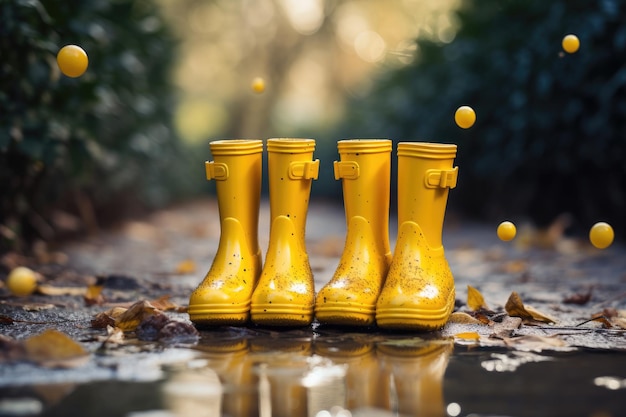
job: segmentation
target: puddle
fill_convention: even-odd
[[[601,353],[590,351],[544,354],[457,346],[448,338],[425,338],[414,335],[379,333],[357,333],[324,329],[283,332],[234,328],[203,332],[201,342],[194,349],[178,348],[181,361],[175,361],[165,351],[165,359],[152,379],[138,374],[133,380],[107,379],[100,381],[10,386],[6,383],[0,390],[0,416],[165,417],[251,416],[270,417],[293,416],[322,417],[447,416],[576,416],[599,417],[621,416],[626,405],[626,355],[619,353]],[[137,366],[134,372],[141,373],[141,367]]]

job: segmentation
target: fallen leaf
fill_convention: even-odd
[[[136,335],[139,340],[152,341],[157,340],[159,333],[164,326],[170,321],[169,317],[162,313],[158,313],[148,317],[140,323],[136,330]]]
[[[562,339],[556,335],[552,336],[525,335],[511,338],[503,338],[504,343],[509,347],[513,348],[520,351],[531,352],[541,352],[545,350],[558,351],[567,351],[576,350],[576,348],[569,345]]]
[[[150,303],[151,305],[159,310],[164,311],[169,311],[176,310],[180,307],[179,306],[169,300],[170,296],[169,295],[165,295],[155,300],[151,300]]]
[[[483,296],[479,291],[468,284],[467,288],[468,294],[467,306],[473,311],[484,310],[489,310],[488,306],[487,306]]]
[[[47,310],[52,309],[56,307],[54,304],[46,303],[27,303],[29,304],[24,304],[22,307],[23,310],[31,312],[35,312]]]
[[[582,322],[576,325],[576,327],[581,326],[587,323],[592,322],[598,322],[602,324],[603,328],[612,328],[613,326],[609,320],[606,316],[600,314],[596,314],[590,319]]]
[[[612,319],[612,321],[611,321],[613,325],[621,329],[626,329],[626,318],[620,317],[619,317]]]
[[[517,292],[512,292],[505,306],[505,309],[509,316],[515,317],[519,317],[526,321],[537,321],[547,323],[555,323],[554,319],[545,315],[537,310],[533,308],[528,306],[524,306],[520,296]]]
[[[59,287],[48,285],[43,284],[38,286],[37,292],[43,295],[52,296],[63,296],[67,295],[72,296],[81,296],[86,294],[87,290],[83,287]]]
[[[196,264],[193,260],[189,259],[182,260],[184,261],[179,262],[176,268],[176,273],[179,274],[190,274],[196,272],[197,266],[196,268]]]
[[[115,319],[103,312],[96,315],[91,321],[91,327],[95,329],[103,329],[108,327],[109,326],[114,326],[115,324]]]
[[[100,305],[104,303],[104,298],[102,295],[102,291],[104,287],[100,282],[96,282],[96,283],[88,286],[84,295],[84,301],[87,306],[96,305]]]
[[[481,321],[470,315],[466,313],[462,312],[453,312],[448,320],[448,323],[467,324],[483,324]]]
[[[584,293],[579,293],[571,295],[567,297],[563,300],[563,303],[568,304],[573,304],[582,305],[587,304],[590,300],[592,295],[592,291],[591,288],[588,292]]]
[[[107,329],[107,336],[105,340],[104,339],[104,344],[122,344],[124,341],[124,333],[122,329],[116,327],[108,326]]]
[[[478,340],[480,339],[480,335],[476,332],[462,332],[454,335],[455,339],[456,338],[467,340]]]
[[[158,338],[159,341],[172,344],[175,343],[195,343],[199,338],[199,333],[195,327],[189,323],[175,320],[171,320],[159,331]]]
[[[25,353],[25,359],[35,362],[43,366],[47,367],[70,368],[80,366],[86,363],[89,358],[89,353],[79,344],[72,339],[66,334],[56,330],[50,329],[38,335],[32,336],[23,341],[23,345]]]
[[[116,318],[115,319],[115,326],[125,331],[134,331],[140,323],[147,317],[157,313],[159,311],[149,302],[144,300],[135,303],[131,307]]]
[[[518,317],[513,317],[507,316],[499,323],[495,323],[493,327],[493,332],[492,337],[502,339],[507,338],[512,336],[515,331],[521,327],[522,323],[522,319]]]

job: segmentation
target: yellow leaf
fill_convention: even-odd
[[[448,323],[467,324],[483,324],[481,321],[464,312],[453,312],[448,320]]]
[[[42,284],[37,287],[37,291],[42,295],[55,296],[61,296],[66,295],[73,296],[75,295],[80,296],[86,294],[86,289],[82,287],[59,287],[48,285]]]
[[[454,335],[456,338],[468,340],[478,340],[480,339],[480,335],[476,332],[462,332]]]
[[[85,303],[88,305],[101,304],[105,301],[101,293],[104,287],[105,286],[98,284],[88,285],[84,297]]]
[[[61,367],[65,368],[79,366],[85,363],[89,358],[89,353],[79,344],[64,333],[56,330],[47,330],[38,335],[32,336],[24,340],[23,344],[26,355],[26,359],[36,362],[47,367]]]
[[[115,326],[125,331],[134,331],[140,323],[147,317],[155,314],[158,310],[149,302],[144,300],[135,303],[127,310],[115,319]]]
[[[196,271],[196,265],[194,261],[190,259],[187,259],[180,262],[179,263],[176,268],[176,273],[179,274],[188,274],[192,273]]]
[[[532,321],[538,321],[548,323],[555,323],[555,320],[541,313],[535,309],[531,307],[525,307],[518,293],[512,292],[505,306],[505,309],[509,316],[515,317],[519,317],[525,320]]]
[[[473,311],[477,311],[482,309],[489,310],[488,306],[487,306],[483,296],[479,291],[470,285],[467,286],[468,294],[467,306]]]
[[[150,300],[150,304],[157,309],[163,311],[169,311],[178,309],[178,305],[177,305],[169,300],[170,296],[169,295],[165,295],[155,300]]]

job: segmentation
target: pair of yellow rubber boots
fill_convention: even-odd
[[[411,142],[398,143],[398,236],[393,258],[390,249],[388,231],[392,141],[383,139],[343,140],[338,142],[340,160],[334,163],[335,179],[342,179],[347,226],[347,235],[343,254],[334,276],[315,296],[313,278],[304,241],[306,218],[312,178],[317,179],[319,161],[311,159],[316,142],[311,139],[269,139],[267,143],[271,225],[269,245],[263,268],[257,237],[260,197],[262,140],[235,140],[211,142],[211,150],[215,160],[207,163],[207,178],[216,179],[221,225],[221,235],[217,253],[211,268],[190,299],[189,316],[194,323],[202,325],[243,325],[249,318],[256,324],[280,326],[297,326],[310,324],[314,313],[322,324],[368,326],[375,323],[382,328],[431,330],[443,327],[453,309],[455,297],[454,280],[444,254],[441,238],[449,188],[456,186],[457,168],[452,167],[457,145]]]

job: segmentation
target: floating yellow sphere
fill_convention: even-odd
[[[577,36],[572,34],[569,34],[564,37],[562,41],[562,46],[564,50],[568,53],[574,53],[578,51],[580,44],[580,42]]]
[[[594,224],[590,230],[589,237],[590,241],[594,247],[600,249],[604,249],[610,246],[614,239],[614,232],[611,226],[604,222],[599,222]]]
[[[252,89],[255,93],[263,93],[265,89],[265,83],[264,79],[260,77],[255,77],[257,78],[254,78],[251,85]]]
[[[467,106],[461,106],[456,110],[455,115],[455,121],[458,126],[464,129],[467,129],[473,126],[476,120],[476,115],[474,111],[471,107]]]
[[[62,73],[69,77],[75,78],[84,74],[88,66],[88,57],[85,51],[80,47],[76,45],[66,45],[57,53],[57,63]]]
[[[32,294],[37,287],[37,280],[36,273],[27,267],[16,267],[8,275],[6,283],[7,287],[11,293],[17,296],[24,296]]]
[[[497,229],[497,237],[503,241],[509,241],[515,238],[516,234],[516,226],[512,222],[508,221],[503,221],[505,222],[500,223]]]

